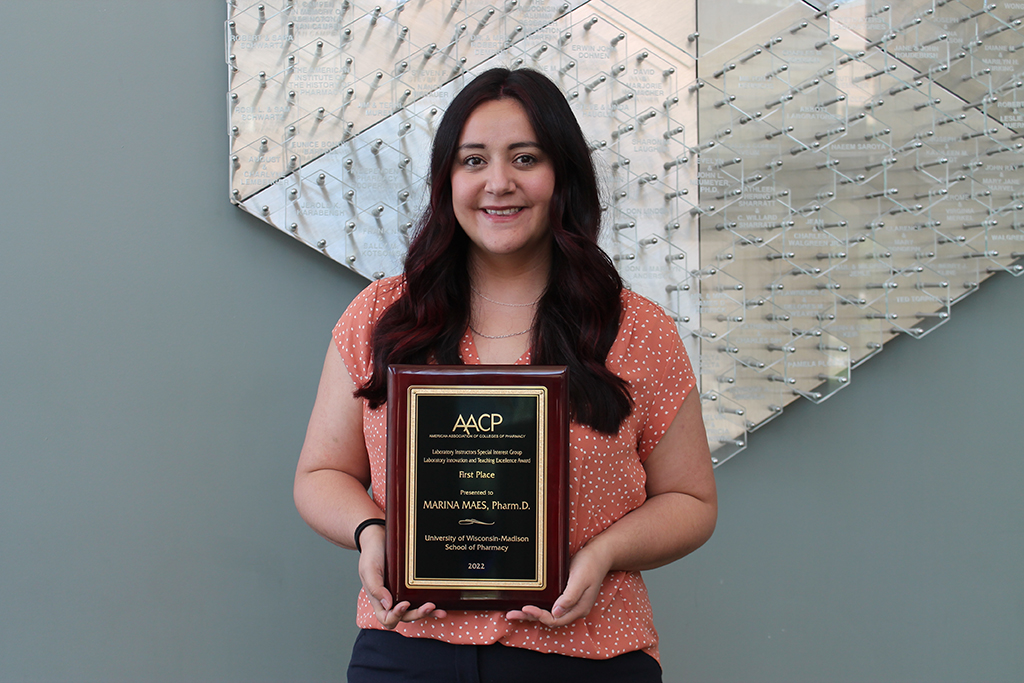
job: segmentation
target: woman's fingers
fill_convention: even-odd
[[[437,608],[433,603],[426,603],[415,610],[407,612],[401,620],[407,622],[429,617],[438,618],[442,618],[446,617],[446,612]]]
[[[407,601],[399,602],[393,609],[377,615],[378,619],[383,626],[388,629],[394,629],[405,617],[410,605]]]
[[[392,600],[389,592],[382,585],[375,589],[371,589],[364,584],[364,589],[375,611],[382,610],[386,612],[391,610],[392,606]]]
[[[513,610],[506,613],[506,619],[513,621],[540,621],[542,610],[534,606],[526,606],[521,610]]]
[[[429,617],[434,618],[446,618],[446,611],[437,609],[433,603],[427,603],[415,609],[410,609],[411,605],[408,601],[399,602],[393,609],[384,609],[378,601],[375,605],[371,597],[376,618],[386,629],[394,629],[399,623],[410,622]]]
[[[574,581],[574,576],[570,574],[570,579],[567,584],[565,591],[558,598],[555,602],[550,613],[556,618],[561,618],[578,606],[581,599],[586,594],[586,590],[589,586],[579,581]]]
[[[590,613],[598,597],[602,583],[608,571],[609,562],[599,554],[585,547],[573,558],[566,587],[562,594],[557,598],[550,611],[531,605],[524,606],[521,610],[512,610],[506,613],[506,618],[510,620],[538,621],[549,627],[558,627],[569,623]]]

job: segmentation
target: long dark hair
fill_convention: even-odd
[[[541,147],[553,164],[556,179],[548,217],[553,236],[552,260],[548,285],[540,301],[531,341],[533,364],[561,364],[569,366],[571,419],[605,433],[614,434],[633,407],[627,383],[607,369],[605,361],[619,328],[622,282],[612,262],[597,243],[601,219],[600,197],[590,151],[576,118],[558,87],[539,72],[526,69],[511,70],[498,68],[480,74],[453,99],[437,129],[432,147],[429,204],[420,221],[405,262],[404,293],[378,320],[371,337],[373,369],[370,379],[355,393],[376,408],[386,401],[386,366],[393,363],[420,363],[463,364],[458,350],[470,318],[470,285],[467,264],[469,240],[455,218],[452,200],[451,172],[464,124],[475,109],[483,102],[511,98],[522,104]]]

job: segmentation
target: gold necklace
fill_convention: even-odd
[[[488,297],[481,292],[470,282],[471,291],[481,298],[492,303],[502,306],[522,308],[535,306],[539,301],[541,296],[529,303],[511,303],[498,301]],[[500,335],[489,335],[479,332],[470,322],[469,327],[474,334],[482,338],[495,340],[516,337],[529,333],[534,329],[535,323],[531,324],[527,329],[519,332]]]
[[[488,297],[478,290],[471,283],[470,285],[471,291],[483,299],[502,306],[511,307],[530,307],[536,305],[539,301],[541,297],[539,297],[533,301],[528,303],[508,303],[495,300]],[[522,334],[530,330],[527,330],[518,334]]]
[[[489,335],[481,333],[470,324],[469,328],[473,333],[482,338],[495,340],[496,339],[504,339],[523,335],[533,330],[535,326],[533,324],[528,328],[520,332],[512,333],[501,335]]]

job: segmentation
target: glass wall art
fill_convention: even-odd
[[[876,354],[897,334],[923,337],[950,318],[952,307],[997,271],[1020,275],[1024,234],[1024,3],[939,0],[820,2],[711,1],[413,0],[375,4],[349,0],[281,1],[256,3],[228,1],[225,30],[231,202],[369,279],[399,274],[413,224],[424,204],[429,148],[435,126],[451,97],[476,74],[494,66],[540,69],[561,86],[591,143],[603,183],[605,214],[602,243],[630,287],[660,304],[677,323],[698,373],[712,457],[718,465],[746,447],[749,433],[775,418],[795,399],[822,402],[851,381],[851,369]]]

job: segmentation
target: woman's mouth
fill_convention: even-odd
[[[499,209],[495,208],[484,208],[483,210],[486,214],[496,216],[508,216],[513,215],[522,210],[522,207],[512,207],[508,208]]]

